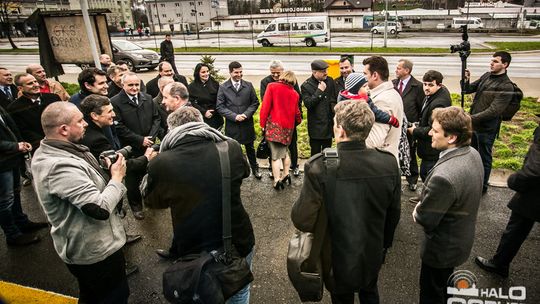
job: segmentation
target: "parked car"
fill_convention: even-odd
[[[212,29],[209,27],[205,27],[203,28],[198,32],[202,33],[207,32],[212,32]]]
[[[395,34],[401,32],[402,30],[402,26],[400,22],[388,21],[387,24],[387,32],[391,34]],[[385,27],[384,23],[380,23],[372,28],[371,31],[374,34],[383,34],[385,29]]]
[[[159,63],[160,55],[154,51],[144,49],[136,44],[125,40],[111,40],[112,45],[113,57],[113,61],[116,62],[119,60],[123,60],[126,61],[131,71],[136,71],[140,69],[146,68],[150,70],[156,69]]]

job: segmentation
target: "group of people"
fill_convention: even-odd
[[[260,82],[260,100],[253,84],[243,79],[243,66],[235,60],[229,64],[229,79],[221,84],[211,77],[210,65],[196,64],[191,84],[175,70],[174,55],[159,64],[157,77],[145,83],[122,62],[113,63],[102,54],[102,67],[85,69],[78,76],[80,91],[70,97],[58,82],[47,79],[44,68],[31,64],[25,72],[12,77],[10,70],[0,67],[0,222],[8,245],[27,245],[40,241],[31,231],[48,227],[47,223],[31,222],[22,210],[20,199],[20,177],[33,178],[33,186],[48,220],[55,249],[79,283],[81,303],[126,303],[130,293],[126,275],[132,272],[122,253],[125,244],[139,240],[141,235],[127,235],[121,220],[127,214],[121,203],[125,194],[134,217],[139,220],[145,219],[144,208],[171,208],[173,232],[170,248],[155,251],[161,258],[174,259],[190,254],[213,250],[222,246],[222,175],[216,143],[226,142],[228,147],[231,189],[232,240],[236,250],[251,265],[255,240],[249,214],[241,202],[241,181],[251,174],[258,179],[262,178],[255,154],[254,116],[262,102],[259,122],[271,149],[270,162],[274,189],[281,190],[291,183],[291,174],[299,176],[296,126],[303,120],[302,110],[305,106],[311,157],[305,164],[301,194],[292,207],[292,223],[301,231],[314,232],[321,225],[328,225],[321,254],[323,276],[334,303],[353,303],[356,292],[361,303],[379,303],[377,279],[400,219],[401,176],[405,175],[409,190],[416,192],[418,176],[424,185],[419,196],[411,199],[414,204],[413,220],[424,228],[425,237],[421,252],[420,303],[446,303],[446,283],[454,269],[469,258],[474,239],[476,218],[481,197],[487,191],[493,142],[501,124],[500,115],[512,98],[510,81],[506,72],[511,60],[510,54],[496,51],[491,62],[490,71],[473,83],[465,82],[466,92],[476,92],[470,115],[451,105],[450,93],[444,85],[442,72],[428,70],[419,81],[412,76],[413,62],[400,59],[395,70],[396,79],[390,80],[388,63],[384,57],[372,56],[364,59],[362,72],[355,72],[353,58],[344,55],[340,60],[340,77],[334,80],[327,75],[328,64],[320,59],[311,62],[312,75],[299,86],[294,71],[286,70],[280,61],[274,59],[269,66],[270,74]],[[508,277],[509,265],[540,213],[534,203],[540,170],[538,159],[539,135],[538,128],[524,167],[509,179],[509,186],[518,192],[511,202],[512,216],[493,259],[477,258],[476,262],[485,269]],[[230,299],[230,303],[249,303],[248,285]],[[338,160],[336,171],[329,170],[326,163],[331,151]],[[103,156],[104,152],[126,149],[131,153],[119,153],[113,158]],[[33,154],[30,172],[26,168],[23,155]],[[334,140],[338,148],[331,149]]]

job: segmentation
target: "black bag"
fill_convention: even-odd
[[[514,89],[511,101],[501,115],[502,120],[505,121],[510,121],[520,108],[520,104],[522,99],[524,95],[521,89],[514,83],[512,83]]]
[[[232,244],[231,221],[231,188],[230,167],[228,153],[228,145],[226,141],[216,143],[219,154],[222,174],[223,232],[223,249],[215,250],[209,253],[205,252],[185,256],[180,258],[163,273],[163,293],[168,302],[175,303],[220,304],[224,302],[254,280],[253,275],[245,258],[239,256]]]
[[[265,159],[269,158],[271,154],[270,149],[270,148],[267,141],[266,142],[265,132],[263,132],[261,141],[260,142],[257,148],[256,153],[256,157],[260,159]]]

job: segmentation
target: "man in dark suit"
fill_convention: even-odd
[[[216,109],[220,114],[226,118],[225,133],[228,136],[236,140],[245,147],[246,152],[253,174],[257,179],[261,179],[262,175],[259,171],[254,148],[255,133],[253,117],[259,106],[259,102],[253,85],[249,82],[242,80],[243,74],[242,65],[238,62],[234,61],[229,64],[230,79],[220,85],[217,97]]]
[[[137,157],[143,154],[147,148],[152,146],[157,137],[162,137],[164,132],[160,125],[161,121],[157,106],[152,100],[151,96],[145,93],[140,92],[140,80],[136,74],[132,72],[127,72],[123,77],[122,81],[123,85],[123,90],[111,99],[116,116],[115,120],[116,124],[116,130],[122,146],[130,145],[133,149],[133,156]],[[126,186],[128,189],[128,199],[134,215],[136,219],[144,219],[144,214],[142,208],[142,199],[138,187],[144,174],[132,174],[126,176]]]
[[[516,192],[507,206],[512,210],[508,223],[498,246],[495,254],[491,259],[487,259],[480,257],[476,257],[475,261],[478,266],[484,270],[498,274],[505,278],[509,276],[509,266],[532,229],[535,222],[540,222],[540,205],[539,203],[540,191],[540,156],[540,126],[534,132],[534,138],[525,159],[523,167],[508,178],[508,187]]]
[[[422,106],[424,99],[424,94],[422,82],[418,81],[411,75],[413,66],[413,63],[409,60],[405,59],[401,59],[398,63],[395,71],[397,79],[393,79],[394,86],[401,96],[403,101],[404,112],[409,123],[417,123],[420,119]],[[419,172],[416,157],[416,146],[409,132],[407,137],[409,142],[411,160],[410,167],[411,175],[406,177],[408,184],[409,191],[416,191]]]
[[[17,97],[18,91],[17,87],[13,83],[13,79],[11,71],[5,68],[0,67],[0,106],[6,109]]]
[[[458,107],[448,107],[434,110],[432,128],[429,133],[432,138],[432,147],[441,151],[439,159],[425,180],[420,202],[415,208],[413,214],[414,221],[423,227],[425,236],[422,246],[421,255],[422,263],[420,277],[420,304],[442,304],[447,303],[447,280],[456,267],[467,261],[473,245],[475,234],[475,228],[478,210],[482,194],[483,168],[479,153],[470,146],[472,134],[472,125],[470,116]]]
[[[186,79],[184,76],[174,73],[171,64],[165,61],[159,64],[158,67],[159,74],[154,78],[149,81],[146,85],[147,90],[146,93],[150,94],[154,99],[160,93],[158,81],[161,77],[173,77],[174,81],[184,84],[187,88],[188,84]]]
[[[165,61],[171,64],[173,71],[174,69],[174,74],[178,74],[178,72],[175,64],[174,49],[171,39],[171,35],[170,34],[166,34],[165,36],[165,40],[161,42],[160,47],[160,53],[161,57],[160,61]]]
[[[0,105],[0,226],[4,232],[7,244],[13,246],[23,246],[37,242],[41,239],[29,232],[47,227],[47,223],[39,223],[30,221],[27,216],[23,211],[21,206],[20,187],[20,179],[19,168],[22,163],[24,154],[30,152],[32,148],[31,144],[22,140],[20,133],[15,123],[7,112]]]
[[[335,90],[337,94],[343,90],[345,89],[345,81],[348,75],[354,72],[354,66],[353,68],[352,58],[347,55],[343,55],[340,59],[339,61],[340,77],[339,77],[334,80],[335,82]]]
[[[435,108],[443,108],[451,106],[451,98],[448,89],[442,85],[443,76],[440,72],[432,70],[428,70],[423,77],[423,84],[425,96],[422,107],[420,122],[415,124],[407,129],[408,134],[413,140],[415,146],[417,146],[418,154],[422,161],[420,168],[420,176],[423,182],[439,158],[439,151],[431,146],[432,137],[428,134],[432,127],[432,113]],[[413,197],[409,200],[415,204],[419,202],[419,197]]]
[[[51,103],[62,100],[58,95],[51,93],[40,93],[40,87],[35,77],[27,73],[16,74],[14,81],[22,95],[8,106],[8,111],[18,127],[21,133],[23,140],[30,143],[35,151],[40,144],[40,142],[45,136],[41,124],[41,115],[44,109]]]

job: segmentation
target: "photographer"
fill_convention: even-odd
[[[112,105],[107,97],[95,94],[92,94],[83,100],[80,105],[80,109],[84,116],[84,118],[88,124],[86,131],[81,143],[88,147],[95,158],[99,160],[102,152],[111,150],[116,151],[122,148],[113,126],[115,114]],[[143,156],[132,158],[127,158],[127,175],[132,174],[144,174],[148,163],[157,153],[151,148],[147,148]],[[131,190],[131,185],[127,183],[128,191],[139,191],[137,187]],[[128,243],[131,241],[130,236],[128,236]],[[124,212],[120,207],[119,212]],[[125,216],[125,212],[122,214]]]

